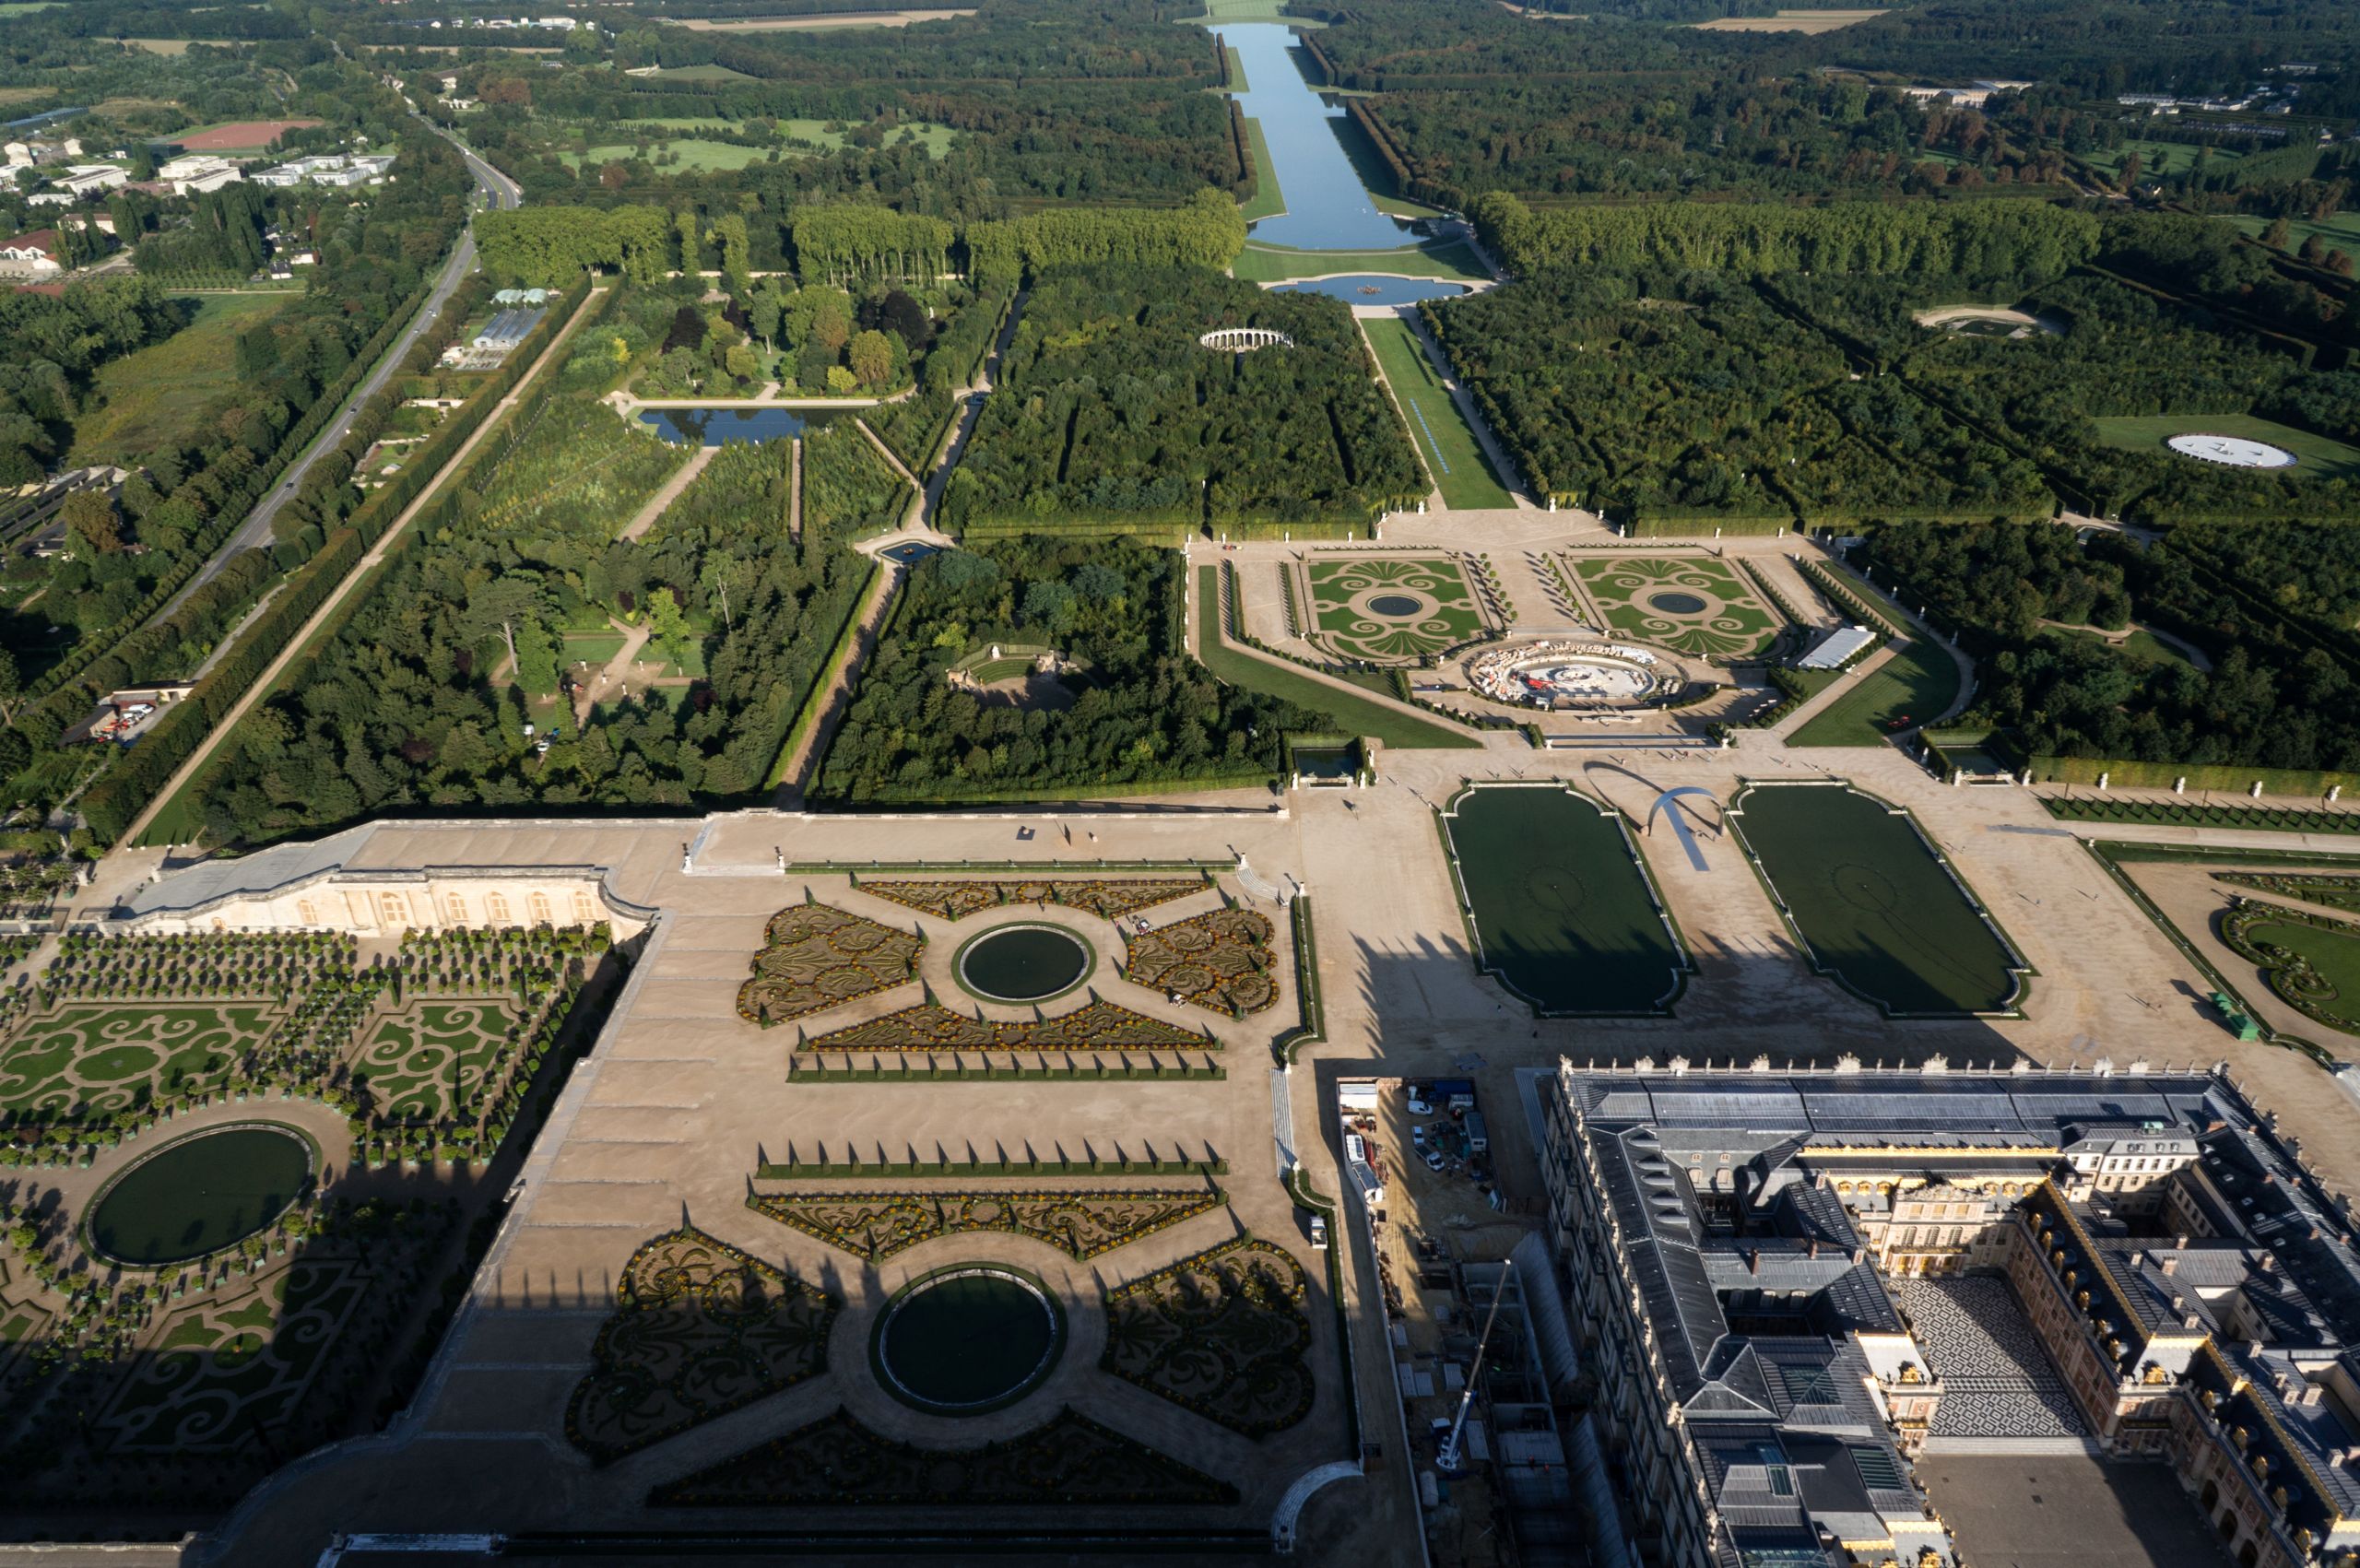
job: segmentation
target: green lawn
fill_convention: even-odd
[[[1412,201],[1399,195],[1392,168],[1384,159],[1375,142],[1357,121],[1348,115],[1332,123],[1337,138],[1377,209],[1388,216],[1406,218],[1441,217],[1443,209]]]
[[[1677,993],[1687,964],[1660,915],[1618,818],[1596,803],[1563,787],[1495,786],[1473,788],[1456,801],[1443,820],[1452,859],[1480,945],[1479,966],[1544,1012],[1552,1014],[1661,1014]]]
[[[1285,211],[1284,199],[1260,120],[1248,118],[1245,124],[1255,165],[1256,182],[1253,195],[1241,204],[1241,216],[1249,223],[1278,216]]]
[[[2307,964],[2307,973],[2288,962],[2264,965],[2263,978],[2283,1001],[2310,1009],[2313,1017],[2347,1033],[2360,1033],[2360,929],[2338,921],[2331,928],[2301,921],[2260,921],[2243,927],[2244,944],[2265,953],[2279,949]]]
[[[1391,274],[1414,277],[1467,282],[1488,282],[1491,277],[1470,249],[1461,242],[1368,252],[1299,251],[1249,242],[1230,269],[1234,277],[1247,281],[1268,283],[1356,273]]]
[[[1443,384],[1419,336],[1399,318],[1366,318],[1360,322],[1427,467],[1449,510],[1513,508],[1515,499],[1494,475],[1458,405]]]
[[[1485,624],[1460,562],[1448,557],[1415,559],[1373,557],[1355,560],[1315,560],[1304,566],[1313,622],[1309,640],[1342,659],[1380,663],[1412,662],[1478,637]]]
[[[2360,257],[2360,209],[2347,209],[2322,222],[2296,218],[2290,222],[2289,250],[2298,249],[2307,239],[2316,236],[2324,246]],[[2259,217],[2233,217],[2229,218],[2248,234],[2259,238],[2268,228],[2271,220]]]
[[[97,374],[97,392],[104,404],[79,419],[68,464],[116,463],[136,465],[161,447],[192,445],[216,395],[236,382],[236,337],[248,327],[283,310],[289,296],[241,294],[203,296],[189,324],[169,338],[103,366]]]
[[[561,662],[569,665],[578,661],[587,662],[594,669],[606,664],[621,649],[626,640],[623,634],[612,631],[568,632],[563,637],[560,654]]]
[[[1232,45],[1224,48],[1229,91],[1242,94],[1251,89],[1249,81],[1242,63],[1242,58],[1238,50]]]
[[[2069,635],[2104,643],[2127,655],[2147,664],[2175,664],[2194,666],[2182,650],[2142,629],[2133,631],[2129,637],[2118,643],[2109,643],[2102,632],[2091,628],[2069,628]]]
[[[756,80],[753,77],[716,64],[659,69],[644,79],[702,82],[734,82]]]
[[[1396,749],[1465,749],[1481,746],[1476,735],[1459,726],[1421,719],[1390,706],[1353,697],[1282,663],[1254,656],[1227,643],[1221,633],[1219,584],[1215,567],[1200,566],[1197,581],[1199,659],[1215,677],[1237,687],[1325,713],[1337,728],[1355,736],[1375,737],[1386,747]]]
[[[2185,172],[2193,168],[2201,149],[2193,145],[2140,139],[2128,140],[2118,147],[2084,154],[2087,162],[2112,174],[2118,174],[2129,155],[2135,150],[2141,157],[2142,176],[2160,176]],[[2246,155],[2241,151],[2224,147],[2212,147],[2211,162],[2217,164],[2235,162]]]
[[[697,172],[737,171],[767,159],[774,149],[751,147],[685,137],[650,146],[645,155],[650,162],[658,162],[668,153],[675,161],[660,165]],[[642,156],[636,145],[612,144],[591,147],[584,154],[564,153],[561,158],[571,167],[596,166],[628,160]]]
[[[1178,20],[1183,24],[1207,25],[1233,22],[1280,22],[1296,29],[1320,29],[1328,25],[1322,21],[1284,15],[1285,0],[1204,0],[1204,13]]]
[[[1728,821],[1787,910],[1815,966],[1893,1016],[1951,1016],[1998,1011],[2012,1007],[2022,992],[2006,943],[1955,881],[1907,817],[1847,786],[1766,784],[1742,792]]]
[[[2209,433],[2260,441],[2283,448],[2298,459],[2293,474],[2338,478],[2360,476],[2360,450],[2330,439],[2248,415],[2208,415],[2102,417],[2094,419],[2102,443],[2128,451],[2165,452],[2163,443],[2168,437],[2185,433]]]
[[[1788,747],[1870,746],[1879,744],[1906,719],[1914,724],[1926,724],[1946,709],[1958,693],[1958,670],[1945,649],[1921,638],[1912,641],[1786,739]]]

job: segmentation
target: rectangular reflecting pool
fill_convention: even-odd
[[[1355,305],[1398,306],[1433,299],[1456,297],[1468,291],[1464,285],[1446,281],[1378,275],[1350,275],[1273,285],[1272,291],[1303,291],[1328,295]]]
[[[834,409],[727,407],[650,407],[640,410],[639,422],[675,443],[715,446],[733,442],[757,442],[799,436],[806,429],[823,425],[841,415]]]

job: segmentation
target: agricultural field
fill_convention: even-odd
[[[218,395],[238,384],[236,341],[242,333],[279,313],[289,302],[288,295],[212,294],[195,300],[188,324],[168,338],[101,366],[97,377],[98,405],[77,421],[75,444],[66,461],[74,465],[102,463],[135,465],[156,451],[195,444]]]
[[[2013,1008],[2023,993],[2020,961],[1906,813],[1845,785],[1770,784],[1749,787],[1731,803],[1727,820],[1786,914],[1815,968],[1890,1017],[1958,1017],[1997,1013]]]
[[[1454,559],[1372,557],[1355,560],[1314,560],[1302,568],[1312,625],[1307,631],[1311,642],[1344,660],[1385,664],[1418,661],[1483,635],[1487,624],[1461,563]]]
[[[1453,510],[1510,508],[1515,500],[1494,474],[1459,406],[1442,381],[1417,333],[1399,318],[1364,319],[1360,324],[1446,508]]]
[[[1670,928],[1620,816],[1567,788],[1498,785],[1464,791],[1441,816],[1454,872],[1469,908],[1480,967],[1543,1016],[1663,1014],[1679,993],[1690,964]]]
[[[1574,575],[1602,614],[1607,629],[1616,635],[1659,645],[1695,657],[1729,661],[1758,655],[1775,643],[1783,628],[1782,619],[1756,596],[1729,562],[1702,557],[1611,557],[1572,558]]]
[[[1873,9],[1782,9],[1769,17],[1730,17],[1693,24],[1698,30],[1765,34],[1794,34],[1812,36],[1836,31],[1886,14],[1882,8]]]

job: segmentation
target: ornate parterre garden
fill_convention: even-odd
[[[1381,664],[1412,664],[1481,637],[1490,630],[1463,565],[1452,557],[1315,559],[1297,568],[1308,613],[1304,634],[1316,646],[1347,661]]]
[[[0,1266],[0,1441],[18,1496],[35,1507],[218,1507],[292,1455],[368,1425],[407,1399],[470,1259],[457,1199],[420,1161],[488,1159],[498,1150],[608,937],[602,929],[420,934],[363,952],[349,937],[307,932],[152,937],[64,936],[55,958],[0,1011],[0,1161],[8,1164],[5,1266]],[[266,1180],[214,1153],[242,1136],[283,1151]],[[207,1181],[188,1184],[166,1170],[193,1152]]]
[[[1573,574],[1611,634],[1696,657],[1723,660],[1743,659],[1767,651],[1783,629],[1783,621],[1747,584],[1733,563],[1703,556],[1617,556],[1570,557]]]
[[[665,1509],[1226,1507],[1239,1503],[1244,1476],[1223,1473],[1222,1444],[1294,1432],[1317,1407],[1309,1276],[1286,1247],[1246,1234],[1225,1190],[1225,1161],[1152,1162],[1152,1132],[1114,1149],[1060,1145],[1048,1161],[986,1146],[840,1159],[776,1144],[751,1177],[744,1214],[653,1236],[631,1257],[568,1407],[567,1439],[596,1465],[629,1458],[652,1506]],[[1203,876],[862,878],[818,884],[768,923],[738,1009],[749,1027],[793,1020],[790,1070],[813,1058],[1102,1057],[1135,1049],[1203,1055],[1268,1044],[1284,1025],[1274,1014],[1288,953],[1268,916],[1228,904],[1217,881]],[[1059,996],[1037,1008],[946,1007],[934,994],[950,953],[983,933],[1042,919],[1044,906],[1106,920],[1125,956],[1112,982],[1138,995]],[[989,1304],[1011,1327],[1032,1325],[1027,1292],[1053,1307],[1052,1348],[1006,1393],[974,1400],[913,1397],[912,1369],[981,1365],[974,1355],[929,1337]],[[737,1449],[689,1443],[671,1442],[726,1414]],[[1221,905],[1152,923],[1147,912],[1198,896]],[[874,916],[862,895],[914,912],[917,929]],[[1140,1422],[1138,1389],[1175,1408],[1162,1423]],[[991,1441],[961,1437],[955,1422],[989,1412]],[[926,998],[908,1005],[881,992],[923,981]],[[1067,1339],[1092,1343],[1088,1357],[1060,1356]],[[810,1094],[848,1093],[819,1078]]]
[[[2242,899],[2221,917],[2220,933],[2225,945],[2256,966],[2272,993],[2306,1017],[2344,1033],[2360,1034],[2360,923],[2288,905]],[[2317,890],[2295,895],[2319,898]],[[2291,886],[2270,890],[2295,893]],[[2294,883],[2292,878],[2269,879]],[[2310,883],[2328,878],[2304,878]]]

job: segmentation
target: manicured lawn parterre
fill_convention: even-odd
[[[1241,204],[1241,214],[1248,223],[1280,215],[1285,209],[1284,197],[1268,146],[1266,134],[1259,120],[1249,118],[1245,123],[1256,171],[1256,183],[1253,194]]]
[[[1252,1438],[1295,1426],[1310,1414],[1317,1389],[1305,1356],[1313,1336],[1304,1307],[1309,1282],[1292,1254],[1249,1236],[1242,1236],[1109,1291],[1103,1370]]]
[[[1315,560],[1304,568],[1311,610],[1310,641],[1345,660],[1377,663],[1410,663],[1478,638],[1486,625],[1460,562],[1448,557]]]
[[[1977,909],[1906,815],[1846,785],[1763,784],[1745,789],[1729,809],[1729,823],[1790,919],[1813,965],[1891,1016],[1952,1017],[1999,1012],[2014,1007],[2021,995],[2020,964],[1988,916]]]
[[[691,172],[737,171],[766,159],[775,150],[692,138],[678,138],[651,146],[646,156],[652,160],[669,159],[665,165]],[[561,158],[570,167],[599,166],[608,162],[626,161],[642,155],[638,147],[623,144],[593,146],[582,154],[565,153]]]
[[[26,1020],[0,1051],[0,1109],[13,1118],[41,1121],[104,1114],[162,1099],[179,1091],[200,1091],[223,1082],[234,1062],[261,1044],[283,1015],[283,1009],[268,1003],[209,1003],[161,1006],[71,1002]]]
[[[358,1054],[356,1070],[366,1075],[378,1116],[395,1122],[437,1122],[466,1114],[508,1048],[517,1022],[515,1011],[504,1002],[470,998],[416,1001],[377,1023]]]
[[[1880,744],[1898,728],[1931,722],[1957,698],[1959,676],[1956,663],[1945,649],[1920,636],[1905,644],[1787,738],[1789,747],[1870,746]]]
[[[1661,1014],[1680,990],[1689,962],[1668,925],[1618,816],[1562,786],[1496,785],[1474,787],[1457,797],[1441,820],[1478,948],[1478,966],[1545,1014]]]
[[[1491,277],[1470,248],[1459,241],[1369,252],[1299,251],[1249,242],[1231,267],[1232,276],[1250,282],[1268,283],[1322,277],[1373,273],[1464,282],[1488,282]]]
[[[1497,478],[1464,414],[1436,371],[1421,337],[1399,318],[1368,319],[1360,323],[1444,503],[1450,510],[1510,508],[1514,499]]]
[[[2170,437],[2182,434],[2205,433],[2248,439],[2280,447],[2298,459],[2291,473],[2297,477],[2347,477],[2360,474],[2360,449],[2304,430],[2243,413],[2105,417],[2094,420],[2104,445],[2145,452],[2160,451]],[[2191,466],[2201,459],[2183,458]]]
[[[2345,1033],[2360,1034],[2360,925],[2327,915],[2252,902],[2229,912],[2222,920],[2222,936],[2230,948],[2257,965],[2272,992],[2308,1018]]]
[[[1705,557],[1647,557],[1634,559],[1618,556],[1574,559],[1572,565],[1584,588],[1599,607],[1611,632],[1697,657],[1733,659],[1757,654],[1773,643],[1782,627],[1781,619],[1757,597],[1728,562]]]
[[[96,386],[102,404],[76,421],[76,442],[67,462],[75,466],[100,463],[136,464],[161,448],[192,445],[217,394],[236,383],[238,336],[285,308],[289,296],[264,294],[215,294],[201,298],[188,324],[168,338],[101,366]]]
[[[1322,712],[1333,719],[1336,728],[1355,736],[1375,737],[1390,749],[1446,749],[1481,747],[1481,739],[1463,729],[1418,718],[1393,708],[1356,697],[1282,664],[1251,655],[1228,644],[1221,635],[1218,580],[1213,566],[1198,567],[1198,658],[1215,677],[1233,685]]]

